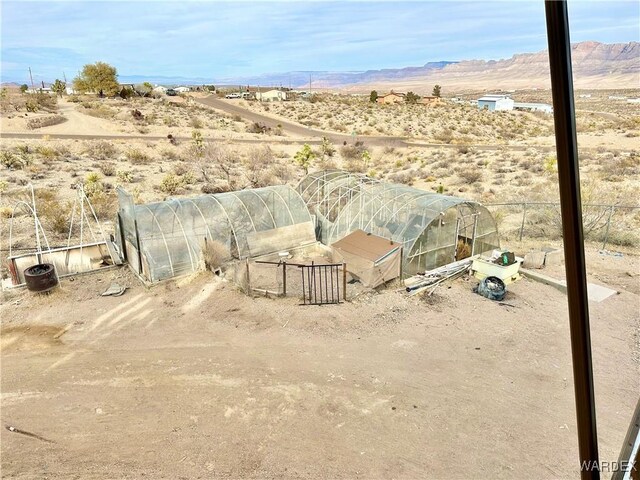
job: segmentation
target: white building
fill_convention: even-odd
[[[157,85],[153,88],[152,92],[160,94],[165,94],[167,90],[167,88],[163,86],[159,85]]]
[[[514,106],[514,102],[508,95],[498,94],[489,94],[482,97],[477,101],[477,105],[479,109],[484,109],[492,111],[505,110],[513,110]]]
[[[175,91],[179,93],[186,93],[191,91],[191,89],[189,87],[182,86],[174,88]]]
[[[282,101],[287,100],[287,92],[279,90],[274,89],[264,92],[255,92],[255,98],[260,101]]]

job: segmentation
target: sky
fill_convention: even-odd
[[[296,71],[357,71],[422,65],[430,61],[509,58],[516,53],[536,52],[547,48],[543,1],[421,1],[399,2],[377,1],[198,2],[186,0],[168,1],[15,1],[2,0],[0,4],[1,26],[1,80],[29,84],[28,67],[32,69],[35,81],[76,76],[84,64],[103,61],[116,67],[121,77],[135,75],[219,80],[270,73]],[[591,40],[607,43],[640,41],[640,1],[568,1],[572,42]]]

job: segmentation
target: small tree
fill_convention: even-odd
[[[308,144],[304,144],[301,150],[296,153],[294,157],[294,161],[303,169],[305,174],[308,174],[308,171],[311,164],[316,157],[316,155]]]
[[[80,73],[73,81],[74,89],[81,93],[92,92],[98,93],[100,97],[107,95],[115,95],[121,90],[117,80],[117,72],[115,67],[103,62],[97,62],[94,64],[89,64],[85,65]]]
[[[405,99],[406,103],[413,104],[417,103],[417,102],[420,98],[420,96],[411,91],[406,94]]]
[[[63,93],[67,92],[66,91],[66,83],[58,79],[57,78],[53,84],[52,83],[51,90],[54,92],[59,96],[62,97]]]
[[[369,97],[370,102],[374,103],[377,101],[378,95],[377,91],[376,90],[372,90],[370,94],[370,99]]]
[[[432,96],[439,97],[441,97],[441,86],[436,84],[433,89],[432,94]]]
[[[333,154],[334,156],[336,150],[334,146],[328,138],[323,136],[322,138],[321,151],[322,158],[323,160],[327,157],[333,157]]]
[[[26,84],[22,84],[20,87],[20,92],[24,94],[28,89],[28,85]]]

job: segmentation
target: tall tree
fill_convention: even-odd
[[[441,86],[436,84],[433,89],[432,94],[432,96],[439,97],[441,97]]]
[[[54,92],[59,96],[62,97],[63,93],[67,92],[66,91],[66,83],[58,79],[57,78],[53,84],[52,83],[51,90]]]
[[[98,93],[100,97],[107,95],[114,95],[120,91],[120,87],[117,78],[117,72],[115,67],[103,62],[97,62],[94,64],[89,64],[85,65],[79,75],[74,79],[73,83],[74,89],[82,93],[91,92]]]
[[[417,102],[420,98],[420,96],[411,91],[406,94],[405,99],[406,103],[413,104],[417,103]]]
[[[370,102],[374,103],[377,101],[378,95],[377,91],[376,90],[372,90],[370,94]]]

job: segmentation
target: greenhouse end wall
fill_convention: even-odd
[[[308,209],[299,194],[290,186],[281,185],[262,188],[168,200],[149,204],[135,205],[130,195],[119,188],[118,239],[120,250],[125,253],[131,267],[146,280],[153,282],[193,272],[202,267],[206,257],[221,262],[234,258],[241,259],[293,248],[315,242],[315,232]]]
[[[316,230],[319,240],[328,245],[359,229],[403,244],[403,273],[410,275],[435,268],[473,254],[486,252],[499,247],[499,242],[496,224],[490,212],[477,202],[420,190],[407,186],[383,182],[364,175],[335,170],[308,174],[299,184],[297,189],[316,221]]]

